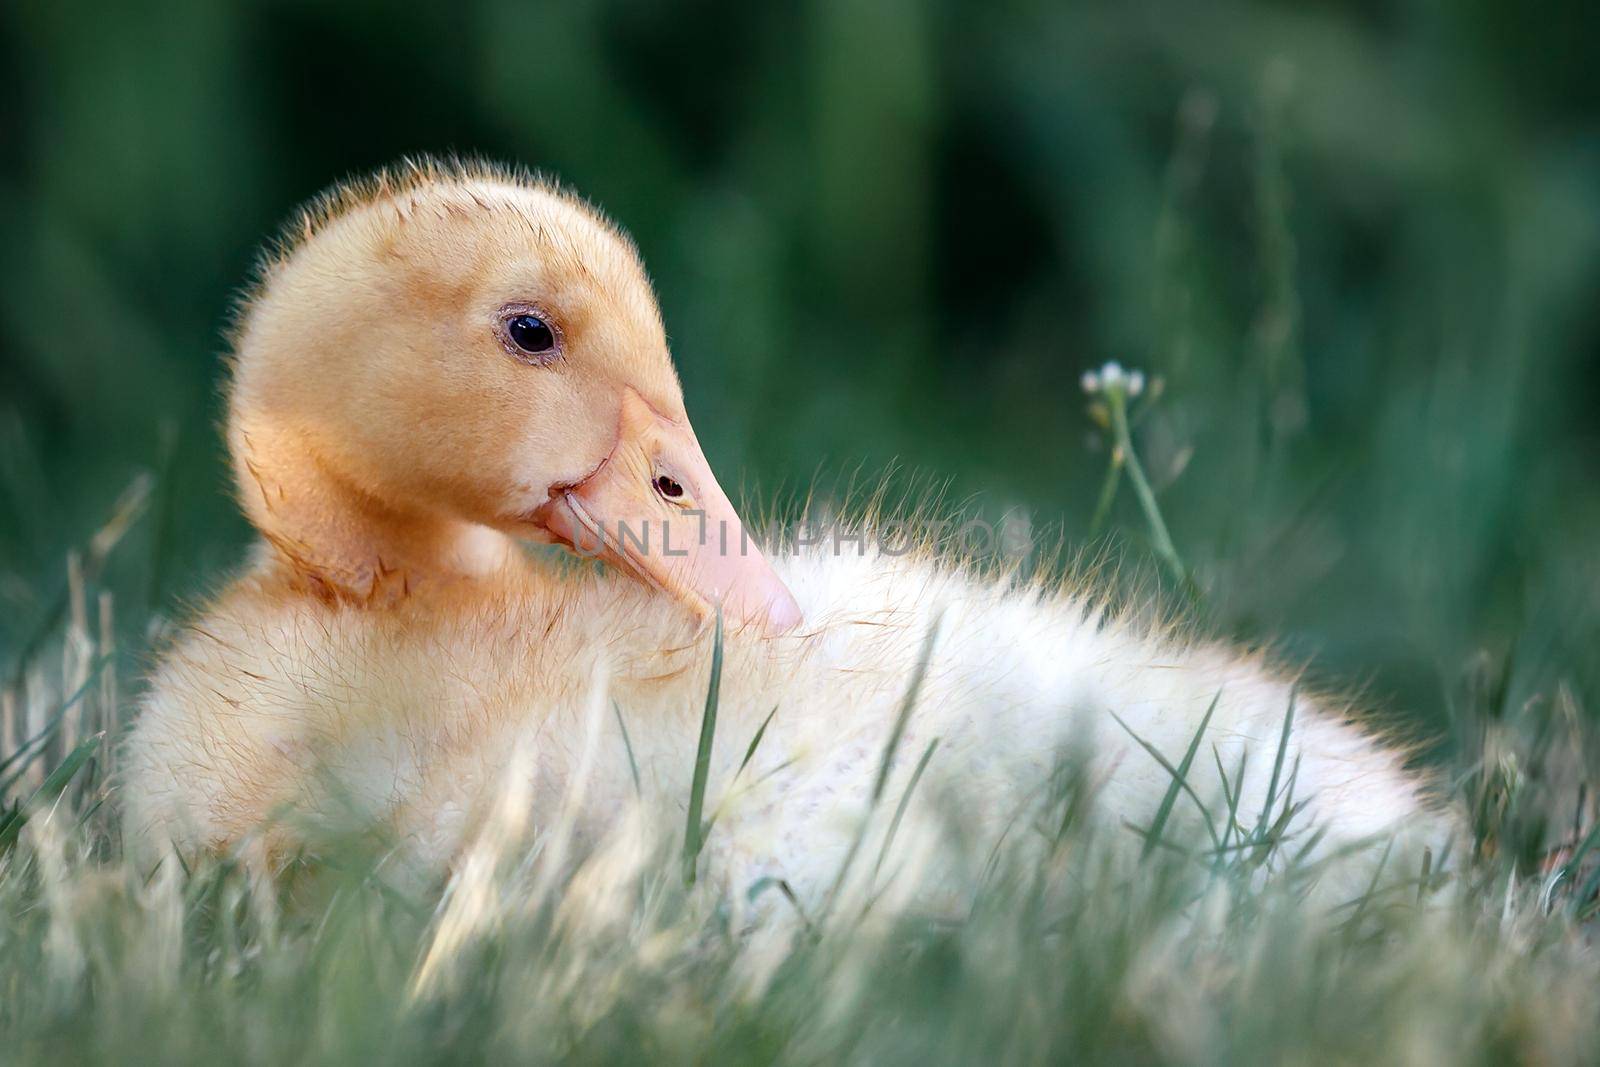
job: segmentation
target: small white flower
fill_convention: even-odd
[[[1083,373],[1080,379],[1080,384],[1084,392],[1091,395],[1102,392],[1123,391],[1128,397],[1137,397],[1145,390],[1146,378],[1144,372],[1138,370],[1126,371],[1118,361],[1109,361],[1097,370],[1090,370]]]

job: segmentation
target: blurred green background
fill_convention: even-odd
[[[238,559],[248,532],[231,509],[216,429],[222,326],[259,244],[294,206],[334,179],[417,151],[479,153],[555,172],[631,229],[657,282],[693,416],[715,468],[762,499],[858,469],[875,478],[896,459],[988,514],[1026,513],[1041,537],[1085,538],[1108,455],[1077,379],[1109,358],[1163,377],[1165,390],[1136,433],[1179,548],[1202,581],[1208,625],[1240,639],[1272,637],[1323,675],[1364,686],[1375,704],[1436,723],[1481,662],[1514,662],[1519,683],[1594,695],[1600,624],[1600,92],[1593,7],[1433,0],[1204,5],[818,0],[805,3],[217,2],[136,4],[6,0],[0,33],[0,637],[7,671],[60,599],[67,548],[86,543],[141,469],[160,475],[152,505],[100,575],[126,631],[217,582]],[[1124,493],[1114,551],[1147,559],[1138,510]]]

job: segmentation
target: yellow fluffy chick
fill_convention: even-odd
[[[1395,752],[1352,723],[1341,705],[1300,695],[1284,761],[1276,760],[1293,685],[1257,658],[1105,614],[1092,592],[1019,587],[928,556],[816,549],[763,559],[716,483],[690,427],[653,294],[630,241],[581,199],[517,172],[428,162],[338,189],[318,202],[265,269],[236,329],[227,432],[243,508],[262,536],[247,569],[184,630],[162,657],[126,748],[122,794],[129,847],[144,860],[253,843],[278,858],[301,847],[308,817],[354,818],[387,831],[422,869],[448,871],[508,775],[522,776],[535,822],[569,817],[584,834],[600,834],[633,797],[680,820],[689,795],[713,641],[705,619],[720,605],[729,629],[707,804],[720,808],[706,863],[731,890],[779,876],[806,897],[824,892],[856,838],[919,660],[928,662],[882,795],[900,797],[920,755],[939,741],[916,797],[960,796],[963,817],[996,831],[1043,791],[1065,752],[1090,753],[1100,812],[1110,825],[1149,825],[1173,778],[1134,736],[1176,764],[1210,713],[1190,785],[1219,812],[1224,788],[1250,823],[1294,780],[1288,833],[1318,854],[1397,852],[1396,869],[1443,852],[1454,828]],[[561,544],[611,566],[560,567],[520,550],[518,540]],[[1202,850],[1206,832],[1193,818],[1175,816],[1168,832]],[[776,707],[751,766],[737,773],[748,742]],[[935,818],[931,803],[913,806],[907,823]]]

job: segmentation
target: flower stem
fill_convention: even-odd
[[[1116,440],[1116,450],[1120,452],[1129,477],[1151,530],[1152,542],[1156,552],[1177,580],[1188,588],[1192,587],[1192,580],[1177,551],[1161,514],[1153,491],[1134,449],[1129,428],[1124,389],[1114,388],[1105,392]]]
[[[1109,518],[1110,510],[1119,487],[1124,461],[1122,449],[1115,444],[1111,450],[1109,464],[1091,524],[1089,535],[1091,539],[1099,536]]]

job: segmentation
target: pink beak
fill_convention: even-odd
[[[580,555],[605,560],[687,604],[700,618],[709,617],[719,604],[729,626],[753,624],[769,635],[788,632],[802,621],[798,604],[748,534],[711,471],[690,425],[658,415],[633,389],[624,390],[617,444],[600,467],[580,483],[552,488],[549,501],[534,515],[537,522]]]

